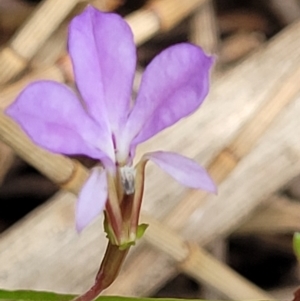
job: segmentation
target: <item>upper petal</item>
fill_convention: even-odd
[[[6,113],[16,121],[27,133],[36,144],[53,152],[68,154],[84,154],[91,157],[99,159],[107,156],[112,159],[113,155],[113,149],[112,142],[109,134],[96,123],[90,117],[83,108],[75,94],[67,86],[50,81],[40,81],[31,84],[21,93],[13,104],[7,108]]]
[[[110,123],[111,130],[116,134],[124,123],[128,115],[130,103],[132,86],[136,62],[136,51],[131,30],[127,24],[121,17],[116,14],[108,13],[102,13],[89,5],[86,10],[81,14],[73,19],[70,24],[68,45],[71,58],[73,62],[74,71],[77,85],[91,115],[99,122]]]
[[[205,54],[199,47],[187,43],[183,43],[170,47],[161,53],[148,65],[143,76],[140,88],[135,105],[129,117],[126,127],[126,139],[130,140],[134,138],[133,144],[138,144],[148,139],[165,128],[172,125],[182,118],[195,111],[201,104],[208,93],[209,85],[209,72],[213,59]]]
[[[145,158],[150,159],[171,176],[179,182],[184,185],[192,188],[199,189],[215,193],[217,189],[213,181],[208,174],[206,170],[191,159],[180,155],[176,153],[170,152],[157,151],[145,154]]]
[[[82,188],[78,196],[76,207],[76,227],[79,232],[82,230],[96,218],[104,209],[107,198],[107,182],[106,173],[104,169],[100,167],[94,167],[91,171],[90,175],[87,181]]]

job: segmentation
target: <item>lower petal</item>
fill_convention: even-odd
[[[170,152],[157,151],[145,154],[144,157],[152,161],[156,164],[176,180],[182,184],[189,187],[203,190],[211,192],[216,193],[217,189],[213,181],[209,175],[206,170],[191,159],[180,155],[176,153]]]
[[[94,167],[91,171],[91,173],[87,181],[84,185],[82,189],[79,194],[76,207],[76,227],[79,232],[81,231],[95,219],[104,209],[107,198],[107,183],[106,172],[104,168],[98,167]]]

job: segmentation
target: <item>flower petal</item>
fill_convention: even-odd
[[[81,231],[97,217],[104,209],[107,198],[107,182],[106,173],[104,169],[100,167],[94,167],[91,171],[90,175],[87,181],[84,185],[79,194],[76,207],[76,227],[79,232]]]
[[[150,159],[171,176],[179,182],[184,185],[192,188],[199,189],[215,193],[217,190],[215,185],[213,181],[208,174],[206,170],[191,159],[180,155],[176,153],[170,152],[157,151],[145,154],[145,158]]]
[[[119,128],[123,126],[128,115],[130,103],[132,86],[136,62],[136,49],[133,40],[133,35],[128,25],[121,17],[116,14],[108,13],[102,13],[89,5],[84,12],[72,20],[69,30],[69,52],[73,62],[76,81],[79,90],[84,100],[91,115],[98,121],[104,122],[104,119],[110,123],[111,128],[114,133],[118,132]]]
[[[194,112],[201,104],[208,93],[209,85],[209,71],[213,62],[212,58],[207,56],[199,47],[186,43],[182,43],[168,48],[157,56],[147,67],[143,76],[138,96],[134,107],[129,117],[127,125],[127,139],[133,139],[133,144],[138,144],[148,139],[163,129],[172,125],[182,118]]]
[[[99,159],[108,156],[113,157],[113,148],[109,133],[106,132],[90,118],[73,92],[65,86],[51,81],[39,81],[31,84],[23,91],[12,105],[7,108],[6,113],[16,121],[27,133],[36,144],[53,152],[67,154],[84,154],[91,157]]]

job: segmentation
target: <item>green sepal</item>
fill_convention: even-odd
[[[130,242],[123,243],[123,244],[119,246],[119,250],[120,250],[122,251],[127,249],[130,248],[130,247],[135,245],[135,241],[128,241]]]
[[[106,233],[106,237],[113,245],[117,245],[116,237],[115,236],[113,231],[111,227],[107,221],[107,219],[105,218],[103,223],[104,227],[104,232]]]
[[[138,239],[142,238],[145,232],[149,225],[144,223],[142,224],[140,224],[137,229],[136,238]]]
[[[135,240],[130,241],[126,242],[119,246],[120,251],[121,250],[125,250],[130,247],[135,245],[136,244],[136,240],[140,239],[144,234],[149,225],[147,224],[140,224],[137,229],[136,236],[135,235]]]

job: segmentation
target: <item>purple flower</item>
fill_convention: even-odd
[[[124,196],[134,194],[137,171],[132,165],[132,159],[137,145],[147,140],[159,132],[192,113],[199,107],[208,93],[209,85],[209,71],[212,64],[212,58],[205,55],[199,47],[186,43],[175,45],[162,52],[149,64],[144,73],[138,95],[133,105],[131,99],[132,87],[136,64],[136,50],[130,28],[117,14],[101,13],[90,5],[82,14],[74,18],[70,25],[68,46],[73,65],[76,83],[80,96],[78,96],[67,86],[51,81],[41,81],[30,84],[5,112],[18,122],[36,144],[53,152],[70,155],[83,154],[100,161],[105,168],[93,167],[89,178],[79,194],[76,211],[77,228],[81,230],[105,209],[112,224],[114,219],[123,218],[119,211],[120,201],[114,201],[119,190],[120,182]],[[142,159],[143,164],[150,159],[182,184],[190,187],[215,192],[215,186],[205,170],[192,160],[175,153],[158,151],[145,154]]]

